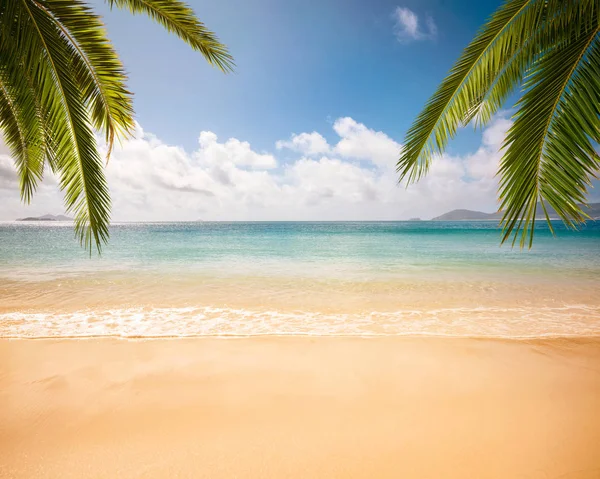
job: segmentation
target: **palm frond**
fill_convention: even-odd
[[[2,80],[3,75],[0,75],[0,127],[4,134],[4,138],[10,150],[17,169],[22,200],[29,203],[37,185],[43,176],[44,166],[44,160],[43,147],[38,140],[39,136],[39,126],[35,118],[33,119],[27,116],[32,111],[27,106],[31,98],[30,92],[26,91],[15,92],[13,88]]]
[[[471,120],[475,120],[475,127],[482,127],[489,123],[493,116],[498,113],[508,98],[522,83],[527,70],[539,54],[541,32],[539,30],[525,40],[516,52],[510,57],[505,57],[505,60],[493,77],[491,77],[487,86],[482,90],[480,98],[476,99],[469,112],[463,120],[464,125],[468,124]]]
[[[118,57],[107,37],[102,21],[83,0],[0,0],[0,126],[14,157],[21,183],[21,197],[28,202],[44,172],[44,163],[48,162],[53,172],[59,176],[67,211],[75,213],[75,230],[82,244],[91,251],[94,245],[100,251],[102,244],[107,241],[110,215],[110,199],[94,132],[104,133],[109,153],[115,140],[126,136],[133,130],[134,124],[131,94],[125,86],[126,74]],[[210,63],[226,71],[233,69],[233,60],[227,49],[197,18],[192,10],[180,0],[107,0],[110,5],[128,9],[132,12],[146,14],[201,52]]]
[[[60,175],[61,188],[65,191],[65,200],[67,211],[75,212],[75,230],[82,244],[91,251],[93,244],[99,250],[108,237],[108,225],[110,214],[110,199],[95,138],[84,97],[80,88],[82,80],[72,68],[72,60],[78,53],[63,35],[56,24],[45,11],[29,0],[22,0],[24,23],[20,26],[30,34],[26,44],[33,51],[28,56],[32,64],[25,67],[38,73],[37,81],[42,93],[42,102],[47,110],[53,136],[57,170]]]
[[[210,64],[216,66],[225,72],[232,71],[234,67],[233,58],[226,47],[218,40],[217,36],[200,21],[189,6],[180,0],[106,0],[111,7],[128,8],[133,14],[146,14],[159,23],[169,31],[174,33],[194,49],[200,52]]]
[[[512,57],[527,40],[531,34],[537,30],[544,17],[546,4],[545,0],[510,0],[498,9],[465,50],[446,78],[408,131],[397,167],[401,180],[407,178],[410,183],[418,180],[426,173],[434,154],[442,152],[449,139],[453,137],[458,129],[480,101],[491,81],[502,68],[507,58]]]
[[[598,154],[593,147],[599,143],[600,127],[600,67],[598,61],[598,26],[600,22],[600,2],[595,0],[508,0],[493,15],[464,52],[409,130],[397,167],[401,180],[407,178],[409,183],[418,180],[427,170],[434,154],[442,152],[459,127],[474,119],[477,126],[485,125],[519,86],[523,87],[523,94],[516,106],[518,110],[503,147],[504,153],[500,168],[500,208],[504,209],[503,226],[503,242],[514,233],[514,244],[520,231],[522,247],[527,237],[532,245],[537,204],[546,212],[546,203],[553,207],[567,225],[573,227],[585,220],[585,215],[578,204],[585,203],[588,184],[599,169]]]
[[[131,94],[125,86],[126,76],[122,65],[116,53],[105,34],[105,29],[99,17],[85,4],[79,0],[31,0],[55,23],[77,53],[72,59],[74,69],[78,71],[75,77],[83,79],[80,86],[84,100],[89,107],[92,120],[95,128],[105,133],[105,139],[108,145],[108,157],[112,149],[115,138],[123,137],[131,133],[134,127],[133,110]]]
[[[29,72],[24,72],[22,66],[19,55],[14,55],[10,37],[0,43],[0,57],[7,59],[0,63],[0,128],[4,133],[6,142],[9,147],[17,169],[22,200],[29,203],[38,183],[43,177],[45,157],[45,134],[39,105]]]
[[[577,203],[585,203],[589,178],[594,175],[600,166],[599,158],[592,144],[600,139],[600,44],[598,23],[580,22],[578,31],[568,40],[547,51],[532,67],[525,84],[526,91],[517,104],[518,110],[506,139],[505,153],[500,166],[500,189],[501,207],[505,212],[503,218],[503,242],[514,233],[513,245],[520,230],[522,247],[528,235],[530,247],[533,240],[537,203],[546,201],[552,206],[567,225],[573,226],[584,221],[585,217]]]
[[[485,126],[499,110],[516,88],[522,85],[525,76],[535,60],[542,57],[548,50],[569,41],[580,33],[583,25],[587,23],[589,28],[593,28],[590,22],[598,12],[598,6],[595,0],[572,1],[554,0],[548,0],[545,5],[544,11],[536,29],[519,44],[520,39],[516,37],[513,40],[515,51],[512,55],[503,55],[496,59],[497,65],[487,84],[481,87],[480,98],[476,100],[463,122],[465,125],[475,118],[475,127]]]

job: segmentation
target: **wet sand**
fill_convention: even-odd
[[[187,339],[131,341],[109,339],[47,340],[0,340],[0,477],[17,478],[428,478],[533,478],[590,479],[600,477],[600,338],[525,341],[395,337],[370,339],[323,337],[266,337],[241,339]]]

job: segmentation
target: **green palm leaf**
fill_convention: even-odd
[[[537,204],[540,200],[545,211],[547,203],[554,208],[567,225],[573,227],[586,219],[579,204],[584,203],[590,180],[598,171],[600,164],[594,146],[599,141],[600,121],[600,66],[598,59],[600,0],[509,0],[494,13],[465,51],[409,130],[397,167],[401,180],[407,178],[410,184],[426,173],[434,154],[441,153],[460,126],[474,119],[477,126],[485,125],[502,106],[510,94],[519,86],[524,87],[504,147],[504,154],[500,167],[500,197],[503,216],[503,241],[521,232],[521,246],[529,236],[529,247],[533,240]]]
[[[109,153],[115,140],[126,136],[133,130],[134,122],[131,95],[125,86],[126,78],[123,67],[108,39],[102,21],[83,0],[0,0],[0,128],[11,150],[19,174],[22,200],[29,201],[43,175],[45,162],[59,176],[67,210],[75,214],[75,230],[82,244],[91,251],[94,246],[99,250],[109,237],[110,198],[95,133],[104,133]],[[111,5],[128,8],[134,13],[146,13],[202,53],[209,62],[226,72],[233,68],[233,60],[225,46],[200,22],[188,6],[177,0],[108,0]]]
[[[89,108],[94,126],[98,130],[105,132],[109,155],[116,137],[124,136],[132,131],[134,127],[131,95],[125,86],[126,76],[121,62],[105,34],[101,20],[89,7],[79,0],[40,0],[35,2],[56,24],[77,54],[72,56],[73,66],[77,71],[76,77],[82,77],[83,81],[80,86],[85,101]]]
[[[43,177],[45,158],[45,130],[39,100],[35,92],[32,78],[28,71],[24,71],[19,55],[10,56],[9,61],[0,64],[0,127],[4,133],[5,140],[10,149],[16,165],[20,184],[21,199],[28,203],[38,183]],[[6,58],[15,51],[11,48],[11,39],[0,44],[0,57]]]
[[[585,28],[567,42],[549,51],[534,65],[526,82],[527,90],[517,105],[519,109],[506,138],[506,151],[500,167],[501,181],[500,188],[501,208],[506,210],[503,219],[505,241],[517,226],[522,226],[522,245],[528,232],[530,246],[533,238],[537,200],[547,201],[568,225],[572,226],[585,220],[585,215],[576,204],[584,203],[589,179],[600,165],[591,140],[598,142],[599,136],[598,123],[600,91],[600,65],[598,61],[599,33],[597,24],[592,30]]]
[[[108,226],[110,215],[110,200],[101,160],[81,88],[82,80],[77,70],[72,68],[72,60],[76,55],[76,51],[61,34],[60,30],[44,10],[26,0],[22,0],[24,12],[28,14],[33,36],[32,43],[37,43],[43,53],[43,60],[54,82],[43,84],[46,96],[43,100],[51,114],[52,119],[51,126],[55,143],[56,164],[60,177],[61,188],[65,191],[65,200],[67,211],[75,212],[75,229],[83,245],[90,250],[94,243],[99,250],[108,237]]]
[[[502,66],[502,58],[512,56],[538,26],[543,17],[545,4],[544,0],[510,0],[497,11],[469,45],[407,133],[402,153],[397,165],[401,180],[407,177],[410,182],[416,181],[427,171],[434,153],[442,152],[448,141],[467,118],[483,95],[483,91],[495,74]]]
[[[0,77],[0,127],[4,133],[5,140],[10,149],[16,165],[20,184],[21,198],[26,202],[30,202],[33,193],[39,181],[43,177],[44,165],[45,160],[42,142],[39,135],[43,135],[38,119],[30,90],[26,88],[19,91],[11,91],[14,87],[6,80],[6,72],[1,72]]]
[[[225,72],[233,70],[234,64],[232,56],[218,39],[195,15],[192,9],[183,2],[176,0],[107,0],[110,6],[129,9],[134,15],[139,13],[148,15],[154,20],[162,25],[169,31],[175,34],[204,56],[209,63],[216,66]]]

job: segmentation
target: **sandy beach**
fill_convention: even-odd
[[[526,341],[426,338],[353,338],[268,337],[240,339],[215,338],[143,340],[92,339],[82,340],[0,340],[0,476],[10,478],[175,478],[533,478],[590,479],[600,477],[600,339],[561,339]]]

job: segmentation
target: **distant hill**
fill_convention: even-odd
[[[502,217],[502,212],[488,213],[477,211],[462,209],[456,209],[434,218],[431,220],[438,221],[470,221],[493,220],[500,220]],[[584,210],[593,220],[600,220],[600,203],[591,203],[588,208],[584,208]],[[540,204],[538,204],[536,219],[545,219],[545,214]],[[559,218],[554,209],[548,206],[547,207],[548,213],[551,219],[559,219]]]
[[[496,218],[499,213],[487,213],[483,212],[464,209],[456,209],[434,218],[431,220],[438,221],[456,221],[491,220]]]
[[[73,221],[73,219],[64,215],[58,215],[44,214],[46,215],[35,217],[30,217],[20,218],[16,220],[18,221]]]

